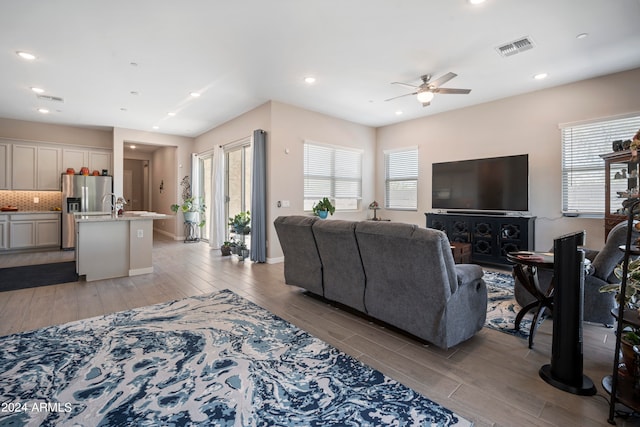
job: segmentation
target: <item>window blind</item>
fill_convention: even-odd
[[[362,191],[362,151],[304,142],[304,210],[311,210],[314,203],[326,196],[331,199],[337,210],[358,209]]]
[[[606,120],[561,128],[562,140],[562,211],[566,213],[593,214],[603,215],[605,203],[605,179],[604,162],[599,155],[612,152],[612,141],[631,139],[640,127],[640,114],[628,117]],[[613,195],[617,197],[616,191],[612,191]]]
[[[401,150],[385,151],[385,208],[389,209],[406,210],[417,210],[418,159],[418,149],[415,148]]]

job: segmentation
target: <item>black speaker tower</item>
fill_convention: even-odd
[[[553,330],[551,363],[541,367],[539,373],[542,379],[557,388],[574,394],[588,396],[596,394],[596,389],[592,380],[583,374],[583,338],[582,334],[584,281],[584,251],[578,248],[584,244],[586,232],[582,231],[558,237],[554,241],[554,271],[555,287],[553,313]]]

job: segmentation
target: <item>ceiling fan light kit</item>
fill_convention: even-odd
[[[417,100],[422,103],[429,103],[434,97],[434,93],[430,91],[426,91],[418,92],[417,95]]]
[[[440,86],[458,75],[454,73],[450,72],[432,81],[431,80],[431,75],[425,75],[421,76],[422,84],[418,86],[400,82],[391,82],[394,84],[410,87],[415,89],[416,91],[384,100],[389,101],[402,97],[412,95],[417,95],[417,99],[424,107],[429,106],[436,93],[447,94],[467,94],[471,92],[471,89],[441,88]]]

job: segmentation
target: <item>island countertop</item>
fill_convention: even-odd
[[[75,212],[74,214],[76,222],[101,222],[124,221],[130,221],[149,220],[171,218],[175,216],[160,213],[143,211],[125,211],[123,215],[121,216],[114,215],[109,212]]]
[[[76,242],[76,272],[81,276],[85,276],[86,281],[90,281],[145,274],[153,272],[152,252],[153,242],[153,220],[168,218],[173,216],[152,212],[130,211],[121,216],[113,215],[109,212],[80,212],[74,213],[75,218]]]

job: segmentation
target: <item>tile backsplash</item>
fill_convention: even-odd
[[[0,207],[12,206],[16,206],[19,211],[50,211],[56,208],[61,208],[61,203],[62,193],[55,191],[0,191]],[[35,203],[33,198],[39,198],[39,202]]]

